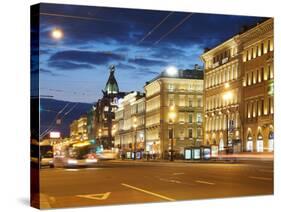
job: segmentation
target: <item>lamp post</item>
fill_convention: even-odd
[[[101,140],[102,132],[101,128],[99,128],[98,135],[100,146],[101,144]]]
[[[137,119],[135,116],[133,120],[134,135],[134,160],[136,160],[136,139],[137,141],[136,136],[137,123]]]
[[[228,101],[230,101],[233,97],[233,96],[232,92],[229,91],[227,92],[223,95],[223,100],[227,101],[226,102],[226,105],[228,109]],[[229,119],[228,115],[229,111],[227,108],[226,115],[226,137],[227,147],[228,145],[228,139],[229,129],[228,124],[229,120],[227,119]],[[226,83],[225,86],[225,88],[228,88],[229,87],[228,83]]]
[[[173,106],[170,106],[168,115],[169,119],[169,124],[173,125],[172,126],[170,130],[169,128],[169,138],[171,141],[171,152],[170,161],[173,161],[174,159],[173,150],[174,134],[174,124],[176,116],[175,108],[174,104]]]

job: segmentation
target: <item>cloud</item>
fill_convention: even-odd
[[[116,68],[120,69],[123,70],[121,69],[130,70],[135,70],[136,68],[137,67],[128,64],[122,63],[118,63],[116,66]]]
[[[142,66],[163,66],[167,65],[167,62],[160,60],[147,59],[143,58],[137,58],[133,59],[129,59],[129,61],[127,62]]]
[[[87,51],[83,51],[71,50],[69,51],[64,51],[58,52],[52,55],[49,59],[49,61],[65,61],[82,63],[86,63],[96,65],[103,65],[113,61],[122,61],[125,59],[124,56],[110,52],[101,52]]]
[[[186,57],[185,52],[183,49],[171,47],[166,46],[164,47],[160,47],[155,49],[153,53],[150,55],[153,57],[166,59],[175,58],[184,58]]]
[[[65,70],[69,70],[86,69],[91,69],[95,68],[91,65],[86,63],[75,63],[67,61],[61,60],[63,61],[60,60],[56,61],[49,61],[48,64],[50,67],[54,67],[58,69]]]

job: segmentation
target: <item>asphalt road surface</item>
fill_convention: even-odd
[[[42,169],[40,172],[40,202],[42,208],[50,208],[92,206],[101,205],[124,204],[155,202],[201,199],[210,198],[218,198],[255,195],[268,195],[273,194],[273,163],[269,161],[255,161],[239,163],[171,163],[147,162],[123,162],[113,161],[100,163],[96,167],[73,169]]]

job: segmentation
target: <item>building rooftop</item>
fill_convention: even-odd
[[[203,70],[197,66],[196,65],[194,69],[180,69],[174,74],[169,74],[167,70],[163,71],[157,76],[151,80],[147,82],[146,81],[146,86],[147,85],[158,79],[162,78],[166,78],[183,79],[199,79],[203,80],[204,74]]]
[[[107,94],[114,94],[119,93],[119,89],[118,84],[116,80],[114,75],[115,69],[114,65],[113,67],[112,65],[110,68],[110,75],[106,84],[105,89],[104,89]]]

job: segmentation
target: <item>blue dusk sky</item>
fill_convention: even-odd
[[[120,91],[130,91],[137,90],[142,91],[145,82],[155,77],[168,66],[175,66],[181,69],[193,68],[195,64],[203,65],[200,56],[206,49],[214,46],[238,33],[243,26],[256,24],[262,17],[236,16],[167,11],[141,10],[103,7],[48,4],[41,4],[40,11],[40,56],[39,60],[40,86],[40,95],[51,95],[55,99],[77,102],[84,102],[91,103],[100,98],[109,74],[109,65],[115,65],[116,69],[115,75],[118,82]],[[63,38],[56,40],[50,35],[55,28],[63,31]]]

